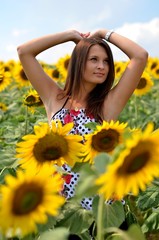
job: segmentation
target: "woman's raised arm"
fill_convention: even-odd
[[[105,104],[103,112],[104,112],[104,116],[109,119],[117,119],[118,116],[121,112],[137,86],[139,82],[146,65],[148,57],[148,54],[146,50],[133,41],[115,32],[111,32],[107,30],[103,29],[98,31],[91,35],[96,36],[103,38],[108,37],[108,41],[112,44],[119,48],[122,52],[126,54],[129,59],[129,60],[128,64],[119,81],[117,85],[109,92],[108,96],[105,101]]]
[[[66,30],[68,31],[61,32],[54,34],[52,34],[35,39],[34,39],[19,46],[18,47],[17,49],[20,61],[23,67],[25,73],[32,85],[39,94],[44,104],[47,105],[51,94],[57,95],[59,88],[57,84],[45,73],[42,67],[36,58],[37,55],[46,50],[54,46],[65,42],[72,41],[76,43],[82,39],[82,36],[78,31],[74,30]]]

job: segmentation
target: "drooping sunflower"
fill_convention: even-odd
[[[9,71],[5,71],[3,67],[0,67],[0,92],[1,92],[8,87],[8,86],[11,82],[11,73]]]
[[[150,90],[154,84],[150,74],[147,72],[145,70],[141,77],[139,82],[134,92],[135,95],[140,96],[145,94],[150,91]]]
[[[85,157],[84,161],[89,161],[92,165],[94,157],[98,154],[102,152],[105,152],[109,154],[112,154],[114,150],[123,140],[123,134],[126,128],[127,124],[128,123],[119,123],[119,121],[113,122],[115,121],[106,122],[108,121],[103,121],[102,125],[98,125],[96,126],[96,130],[91,133],[84,136],[85,140],[85,144],[84,144],[86,149],[85,152],[87,156]]]
[[[83,152],[82,136],[68,134],[73,127],[73,123],[69,123],[63,126],[60,121],[55,121],[57,122],[52,121],[50,129],[49,123],[39,123],[39,125],[34,126],[34,134],[29,134],[22,137],[24,141],[17,143],[16,149],[17,153],[16,157],[21,159],[19,161],[23,168],[27,168],[30,166],[35,169],[39,169],[45,164],[51,165],[55,164],[56,165],[61,166],[65,163],[73,167],[76,161],[80,161],[79,156],[81,156],[80,151]]]
[[[16,236],[21,237],[26,235],[37,231],[37,224],[46,224],[48,218],[48,214],[53,216],[57,216],[61,206],[64,204],[65,200],[59,193],[63,186],[63,181],[61,175],[57,173],[55,168],[51,168],[46,165],[43,169],[36,174],[30,170],[25,172],[21,170],[17,170],[17,175],[14,177],[10,175],[6,175],[5,180],[5,184],[1,186],[1,199],[0,224],[2,233],[9,238]],[[6,221],[3,220],[6,219]]]
[[[151,183],[154,178],[159,176],[159,157],[158,159],[159,153],[159,131],[153,132],[153,124],[149,123],[144,131],[132,132],[131,138],[126,139],[125,143],[125,147],[120,153],[116,159],[111,164],[107,166],[106,172],[96,179],[96,184],[99,185],[99,193],[104,195],[106,199],[113,198],[114,195],[120,199],[129,193],[133,194],[137,196],[140,190],[145,190],[147,185]]]
[[[69,63],[70,59],[70,55],[68,54],[64,55],[66,56],[60,58],[56,64],[57,67],[60,73],[64,78],[65,79],[66,79],[68,68]]]

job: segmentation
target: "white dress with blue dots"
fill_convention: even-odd
[[[72,122],[75,124],[70,132],[70,134],[77,134],[82,136],[86,134],[89,134],[92,130],[85,126],[85,124],[92,122],[97,122],[93,116],[92,114],[87,114],[85,109],[71,110],[64,108],[65,105],[67,101],[67,99],[63,106],[59,111],[55,113],[51,119],[52,120],[60,120],[63,125],[68,124],[66,123]],[[71,169],[68,165],[64,164],[62,167],[68,174],[63,178],[65,179],[64,188],[62,194],[68,199],[73,197],[75,193],[75,188],[77,184],[79,177],[79,173],[78,173],[71,171]],[[93,197],[89,197],[91,198],[83,198],[81,202],[82,207],[88,210],[92,210],[92,205]],[[106,201],[107,204],[112,204],[113,200],[109,199],[111,200]],[[125,202],[123,199],[122,201],[123,205]]]
[[[71,110],[64,108],[64,105],[58,112],[54,114],[51,120],[55,120],[57,119],[61,121],[63,125],[69,123],[67,122],[72,122],[75,124],[70,132],[70,134],[75,134],[82,135],[90,133],[92,130],[86,127],[85,124],[92,122],[96,122],[92,115],[90,114],[86,114],[86,110],[84,109],[75,110]],[[77,184],[79,177],[79,173],[77,173],[73,172],[69,166],[65,164],[61,167],[69,174],[64,177],[65,180],[63,192],[61,193],[68,199],[74,196],[75,192],[75,188]],[[81,203],[82,207],[88,210],[91,210],[93,197],[89,197],[91,198],[86,198],[82,199]]]

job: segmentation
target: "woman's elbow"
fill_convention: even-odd
[[[21,45],[20,44],[17,48],[17,52],[19,56],[23,55],[24,53],[23,46]]]
[[[140,53],[139,57],[143,63],[144,61],[146,65],[149,55],[148,53],[144,48]]]

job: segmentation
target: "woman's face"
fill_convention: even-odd
[[[94,45],[90,48],[86,62],[86,64],[83,79],[84,84],[88,83],[95,87],[97,84],[101,84],[102,83],[106,80],[109,70],[109,61],[108,56],[105,50],[102,46],[98,45]]]

